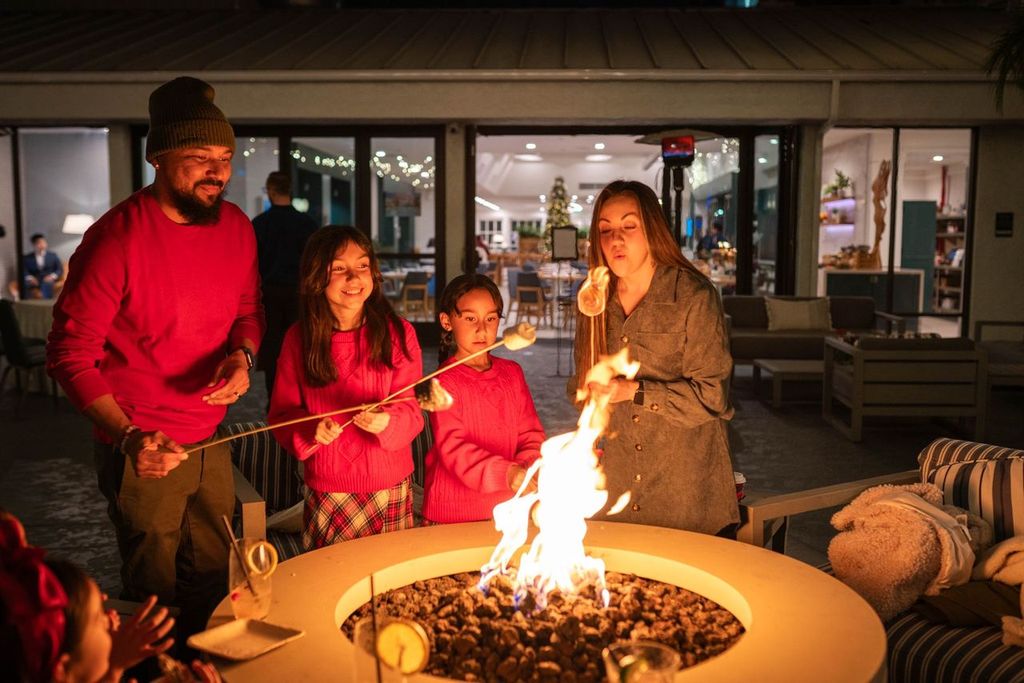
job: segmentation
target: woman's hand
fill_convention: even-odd
[[[635,380],[631,380],[619,377],[612,380],[607,384],[601,384],[593,382],[588,385],[588,389],[595,398],[604,395],[610,395],[609,403],[614,403],[626,401],[632,401],[639,387],[639,382]]]
[[[118,624],[112,619],[112,646],[109,659],[111,671],[120,672],[135,665],[149,657],[161,654],[169,649],[174,643],[173,638],[164,638],[176,623],[164,607],[150,614],[158,601],[155,595],[149,597],[136,611],[132,617]]]
[[[365,411],[356,415],[353,421],[355,425],[372,434],[379,434],[386,429],[390,421],[390,413],[383,411]]]
[[[318,422],[315,435],[315,441],[322,445],[328,445],[338,438],[343,431],[343,427],[330,417],[326,417]]]

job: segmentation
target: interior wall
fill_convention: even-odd
[[[973,244],[971,256],[971,278],[969,334],[973,335],[973,323],[978,320],[999,320],[1024,321],[1024,270],[1021,266],[1024,261],[1024,194],[1016,189],[1024,175],[1024,157],[1021,153],[1024,126],[983,126],[978,131],[976,196],[972,214]],[[1014,212],[1013,237],[995,237],[995,216],[996,212]]]
[[[4,236],[0,238],[0,298],[8,298],[10,294],[7,286],[9,282],[17,280],[17,259],[20,251],[17,247],[15,232],[14,187],[12,149],[12,135],[0,134],[0,224],[4,229]]]
[[[19,251],[26,254],[31,248],[30,235],[41,232],[47,239],[50,251],[55,253],[66,263],[81,240],[81,235],[67,235],[62,232],[64,218],[69,214],[86,214],[99,219],[110,207],[110,172],[107,133],[102,129],[20,129],[19,134],[19,152],[21,172],[23,241]]]

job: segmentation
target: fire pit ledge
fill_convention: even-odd
[[[683,531],[618,523],[590,522],[585,544],[592,555],[604,559],[608,570],[630,573],[693,590],[731,611],[747,630],[737,644],[719,656],[679,673],[675,681],[816,681],[853,682],[884,681],[886,641],[883,626],[866,602],[839,581],[802,562],[746,544]],[[273,597],[268,622],[304,630],[307,635],[261,657],[242,663],[217,662],[226,678],[249,681],[308,680],[354,681],[354,645],[339,631],[341,623],[369,598],[369,574],[373,572],[378,593],[423,579],[477,569],[486,561],[499,537],[489,523],[432,526],[356,540],[298,556],[279,566],[273,580]],[[226,599],[218,607],[209,624],[212,628],[232,618]],[[446,681],[421,674],[410,681]]]

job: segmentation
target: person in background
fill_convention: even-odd
[[[670,232],[654,191],[640,182],[619,180],[605,187],[594,202],[589,267],[608,266],[611,275],[604,312],[591,319],[580,315],[576,336],[576,371],[567,388],[574,398],[578,392],[610,392],[610,419],[604,440],[602,463],[611,502],[630,490],[630,504],[616,517],[603,512],[594,518],[728,535],[739,518],[733,471],[725,422],[733,416],[728,384],[732,366],[721,301],[712,283],[682,256]],[[627,346],[631,359],[641,364],[635,379],[615,378],[606,385],[584,385],[585,375],[599,357],[617,352]]]
[[[422,377],[422,357],[413,327],[395,313],[383,292],[381,272],[371,242],[364,233],[351,226],[325,226],[308,240],[301,263],[299,322],[287,331],[278,362],[278,377],[272,394],[268,422],[275,423],[378,401]],[[412,441],[423,428],[422,412],[415,400],[403,400],[377,410],[357,412],[352,425],[342,428],[352,413],[303,422],[272,431],[280,445],[304,463],[303,546],[308,550],[356,538],[412,527]],[[411,388],[398,398],[414,399]]]
[[[155,596],[149,599],[123,624],[115,611],[104,611],[102,595],[95,581],[73,563],[45,557],[45,550],[28,545],[24,529],[18,519],[0,510],[0,669],[3,679],[23,683],[117,683],[126,669],[150,657],[163,655],[173,643],[166,635],[175,622],[162,607],[154,612]],[[195,661],[183,682],[217,683],[221,680],[214,666]]]
[[[540,446],[544,441],[544,433],[521,367],[515,362],[486,353],[439,376],[438,380],[455,401],[449,410],[429,414],[435,443],[426,457],[426,477],[423,488],[423,518],[425,524],[489,520],[494,506],[511,498],[522,484],[526,471],[540,455]],[[445,287],[438,302],[438,321],[442,328],[439,358],[441,365],[464,358],[496,342],[504,303],[496,284],[484,274],[459,275]]]
[[[276,363],[286,330],[297,321],[299,272],[299,264],[306,241],[319,227],[314,219],[292,207],[292,180],[287,173],[276,171],[269,174],[266,180],[266,190],[271,206],[267,211],[255,217],[252,221],[255,233],[266,321],[266,333],[260,348],[259,366],[263,370],[268,400],[272,392],[276,371]]]
[[[475,249],[477,253],[479,264],[485,264],[490,263],[491,257],[490,251],[484,238],[482,235],[476,235],[475,240]]]
[[[57,254],[48,251],[48,244],[44,235],[39,232],[31,236],[33,251],[23,256],[24,281],[26,298],[36,298],[53,299],[55,291],[55,285],[60,279],[64,271],[63,266]]]
[[[698,251],[702,253],[705,257],[709,257],[712,250],[717,249],[719,244],[723,239],[723,225],[721,219],[715,219],[712,223],[708,231],[703,235],[698,244]]]
[[[234,514],[234,488],[229,444],[185,452],[214,436],[227,408],[249,389],[249,374],[264,328],[252,225],[240,208],[222,199],[229,180],[235,140],[232,127],[213,102],[214,89],[203,81],[183,76],[161,85],[150,95],[146,159],[155,167],[155,182],[122,201],[90,227],[71,259],[68,278],[54,309],[54,321],[46,348],[48,371],[64,388],[73,404],[94,423],[97,478],[116,532],[121,559],[122,599],[140,601],[155,593],[162,604],[180,606],[179,641],[204,628],[209,615],[226,591],[229,544],[221,516]]]

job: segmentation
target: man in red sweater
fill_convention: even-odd
[[[230,454],[226,444],[186,455],[186,449],[213,436],[226,411],[249,387],[249,371],[264,329],[252,225],[238,207],[221,199],[230,177],[235,142],[232,127],[213,102],[214,88],[194,78],[177,78],[151,93],[146,158],[156,169],[155,182],[115,206],[90,227],[70,261],[69,276],[54,311],[54,321],[47,347],[48,368],[74,403],[95,424],[95,456],[100,489],[107,498],[122,560],[123,598],[140,601],[155,593],[162,603],[182,607],[179,625],[182,635],[203,628],[213,606],[227,591],[228,538],[219,517],[232,514],[234,502]]]

